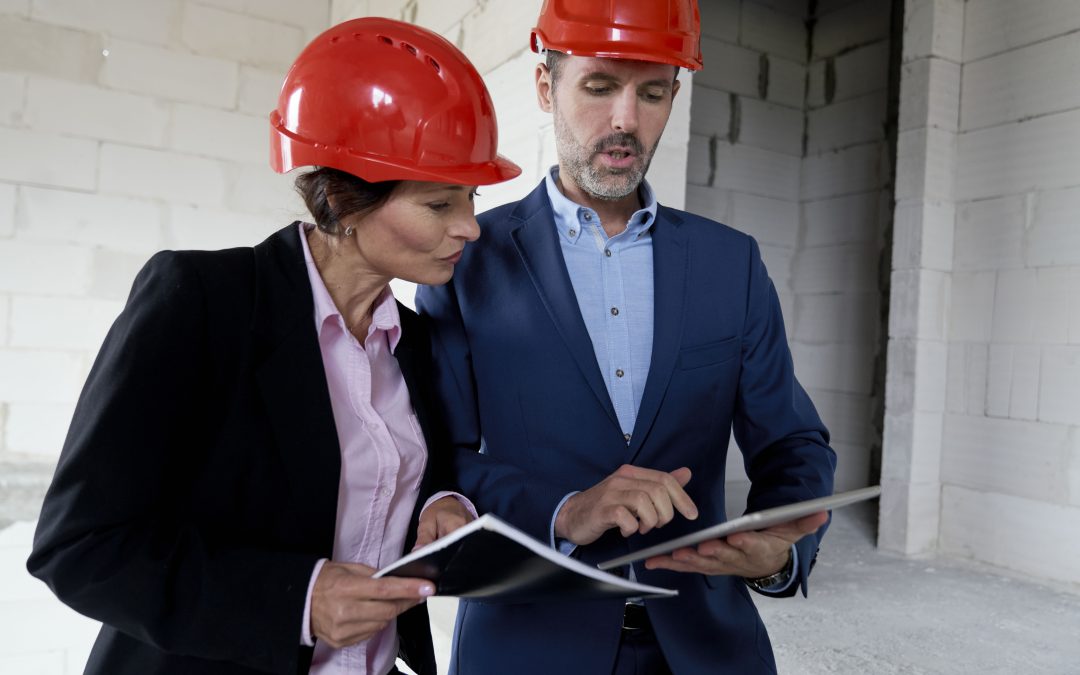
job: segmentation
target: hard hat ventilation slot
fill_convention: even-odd
[[[441,72],[441,68],[438,62],[428,55],[427,60],[428,64],[437,72]]]
[[[381,42],[388,45],[393,45],[393,41],[391,38],[384,35],[377,35],[377,39]]]
[[[414,56],[418,55],[416,47],[406,42],[402,42],[401,45],[403,49],[404,49]]]

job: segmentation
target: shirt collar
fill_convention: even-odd
[[[315,320],[317,333],[321,336],[325,322],[332,319],[341,326],[342,330],[347,332],[345,321],[329,293],[312,257],[306,234],[316,226],[309,223],[301,223],[299,227],[302,246],[310,284],[313,296]],[[391,352],[395,351],[400,340],[401,328],[399,311],[389,284],[377,297],[373,304],[372,320],[368,335],[380,330],[385,331]]]
[[[594,210],[577,204],[564,195],[558,186],[559,167],[555,164],[547,173],[545,177],[546,190],[553,209],[556,228],[564,239],[576,243],[584,227],[599,222],[598,216]],[[639,186],[639,196],[644,206],[632,214],[627,225],[625,234],[631,241],[650,229],[655,219],[658,207],[654,192],[648,182],[643,179]]]

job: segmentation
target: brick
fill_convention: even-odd
[[[101,84],[118,89],[156,96],[170,100],[184,101],[232,109],[236,102],[239,64],[222,59],[168,50],[115,38],[110,42],[109,55],[101,71]]]
[[[884,419],[885,436],[889,439],[890,449],[882,455],[881,480],[921,483],[937,483],[940,479],[940,472],[943,432],[943,413],[913,412],[902,414],[892,414],[887,412]]]
[[[1080,425],[1080,347],[1072,346],[1047,346],[1043,350],[1039,397],[1039,406],[1038,417],[1040,421]]]
[[[961,62],[961,52],[964,36],[964,18],[965,0],[907,0],[905,7],[903,45],[902,57],[904,62],[932,56],[943,58],[957,63]]]
[[[836,150],[862,143],[885,139],[886,98],[883,91],[867,95],[808,111],[807,116],[807,155],[817,154],[829,150]]]
[[[965,62],[974,61],[990,55],[997,54],[1080,29],[1080,7],[1072,0],[1040,0],[1036,8],[1027,3],[1017,3],[1012,0],[981,0],[967,3],[964,18],[965,24],[963,46],[963,57]]]
[[[10,237],[15,232],[16,187],[12,185],[0,184],[0,238]]]
[[[122,303],[88,298],[64,298],[29,296],[14,296],[11,308],[11,330],[9,346],[16,347],[96,352],[113,322],[123,307]]]
[[[1026,264],[1033,266],[1068,265],[1080,265],[1080,222],[1077,214],[1080,214],[1080,187],[1070,189],[1044,192],[1036,195],[1031,227],[1027,234],[1027,248],[1025,254]]]
[[[1047,502],[1043,499],[1031,499],[947,485],[942,489],[941,551],[949,555],[971,558],[1046,579],[1070,583],[1080,583],[1080,566],[1064,564],[1060,562],[1075,560],[1080,556],[1080,538],[1062,537],[1060,533],[1077,531],[1080,526],[1080,509]]]
[[[692,101],[692,84],[685,74],[679,81],[680,86],[679,92],[685,85],[686,89],[684,95],[675,95],[673,101],[671,110],[665,131],[661,138],[660,145],[678,150],[680,154],[685,154],[687,145],[690,139],[690,132]],[[549,120],[545,113],[542,121],[546,124]],[[527,82],[531,78],[525,78]]]
[[[104,45],[102,36],[0,14],[0,34],[5,37],[0,42],[0,63],[5,71],[37,74],[83,82],[94,82],[103,61],[102,50]]]
[[[994,307],[993,326],[993,342],[1030,342],[1034,339],[1033,330],[1035,310],[1034,300],[1037,289],[1036,271],[1032,269],[1005,270],[998,273]]]
[[[927,555],[936,552],[941,509],[941,486],[939,482],[913,483],[882,479],[883,490],[880,503],[878,547],[908,555]],[[887,442],[885,452],[890,452]]]
[[[728,140],[731,122],[731,97],[729,93],[709,88],[695,83],[692,92],[690,133],[702,136],[716,136],[721,139]]]
[[[952,270],[955,232],[955,208],[954,204],[926,201],[907,201],[896,206],[893,224],[893,269],[928,269],[947,271]],[[888,220],[886,215],[881,220]]]
[[[476,5],[475,0],[444,0],[443,2],[433,3],[415,3],[416,16],[413,22],[437,32],[444,31],[462,21],[465,17]],[[289,0],[283,0],[292,4]]]
[[[964,384],[966,360],[966,344],[951,341],[948,347],[947,358],[946,391],[946,412],[953,413],[967,413]]]
[[[1080,87],[1058,86],[1057,83],[1071,81],[1080,67],[1080,34],[1075,33],[966,64],[963,77],[961,127],[966,131],[1080,107]]]
[[[950,304],[950,336],[952,340],[966,341],[989,342],[992,336],[996,283],[996,274],[992,272],[955,272],[952,276],[951,288],[952,296]]]
[[[216,209],[185,206],[173,206],[170,211],[170,239],[171,245],[181,249],[213,250],[241,246],[254,246],[285,224],[262,217]]]
[[[687,144],[675,145],[662,141],[651,161],[648,179],[660,203],[666,204],[675,208],[681,207],[685,198],[687,162]]]
[[[928,340],[916,340],[915,389],[915,411],[938,412],[945,410],[945,400],[947,365],[947,347],[945,343]]]
[[[701,42],[704,64],[704,68],[694,74],[694,81],[710,88],[758,98],[759,89],[760,54],[755,51],[709,38],[703,37]]]
[[[26,76],[17,73],[0,72],[0,125],[7,126],[17,126],[21,123],[22,112],[25,96]]]
[[[732,221],[732,211],[733,195],[730,191],[695,185],[687,183],[686,188],[686,211],[712,219],[729,225]]]
[[[898,201],[925,199],[940,202],[952,201],[954,195],[957,170],[957,134],[934,128],[924,128],[900,133],[897,142],[896,183],[896,197]]]
[[[1080,147],[1080,110],[1054,114],[1015,124],[1011,124],[960,134],[958,146],[956,199],[969,200],[1040,190],[1049,190],[1080,185],[1080,162],[1076,161],[1075,148]]]
[[[734,43],[738,40],[740,22],[741,0],[713,0],[709,2],[700,3],[701,27],[703,38],[709,38]],[[706,57],[705,62],[706,68],[711,64]],[[723,67],[718,64],[714,67]]]
[[[86,190],[94,190],[97,179],[97,165],[98,143],[89,140],[69,138],[48,133],[15,129],[0,128],[0,147],[5,149],[0,155],[0,179],[14,182],[49,185]]]
[[[761,252],[763,261],[778,292],[786,295],[790,289],[789,285],[791,274],[792,259],[794,255],[793,249],[784,247],[761,245]]]
[[[728,224],[755,237],[761,244],[779,246],[794,249],[798,244],[799,210],[796,202],[766,198],[738,192],[732,194],[732,217]]]
[[[875,413],[873,400],[867,396],[820,390],[808,391],[815,406],[830,432],[831,440],[866,447],[874,441],[876,435],[873,422]]]
[[[538,13],[535,4],[526,2],[516,3],[477,3],[476,8],[465,17],[461,24],[461,40],[459,46],[474,64],[479,72],[485,73],[501,64],[509,56],[523,50],[528,51],[528,37],[535,24]]]
[[[1036,291],[1032,301],[1034,305],[1032,323],[1033,336],[1039,344],[1063,344],[1068,343],[1070,303],[1080,292],[1080,268],[1039,268],[1036,272]]]
[[[174,104],[170,148],[186,154],[254,163],[266,159],[267,153],[268,121],[264,118],[200,106],[184,104]]]
[[[827,60],[814,60],[808,70],[807,105],[812,108],[887,89],[889,56],[888,43],[879,42],[858,48],[833,59],[835,79],[835,90],[832,100],[826,100],[825,82],[827,67]]]
[[[330,25],[329,2],[297,2],[293,0],[246,0],[243,6],[245,13],[267,19],[306,28],[324,30]],[[462,5],[464,0],[443,0],[439,5],[449,6]],[[417,19],[414,23],[430,27],[427,23],[419,22],[419,13]],[[429,3],[417,3],[422,6]]]
[[[813,58],[822,58],[835,55],[848,49],[889,38],[890,13],[888,3],[884,3],[879,0],[861,0],[819,16],[813,30]]]
[[[802,157],[803,115],[800,110],[743,97],[738,101],[741,108],[741,121],[738,142],[756,147],[799,157]]]
[[[715,178],[715,187],[793,201],[798,199],[799,190],[800,158],[757,148],[748,145],[719,142],[716,150],[717,160]],[[698,177],[691,174],[688,180],[699,185]],[[688,167],[688,175],[693,165],[692,161]],[[694,142],[689,150],[694,153]]]
[[[5,295],[0,295],[0,346],[4,346],[8,344],[9,328],[9,323],[11,300],[9,296]],[[2,406],[0,406],[0,431],[3,427]]]
[[[970,416],[948,415],[945,426],[945,449],[942,459],[942,480],[946,483],[984,491],[1062,503],[1066,495],[1066,487],[1062,468],[1066,463],[1071,445],[1068,426]]]
[[[927,340],[945,340],[947,336],[950,281],[948,273],[927,270],[897,270],[892,273],[891,296],[889,310],[889,336],[916,338]]]
[[[0,0],[0,14],[15,15],[23,17],[28,17],[31,9],[31,0]]]
[[[1008,269],[1023,267],[1025,221],[1027,216],[1027,207],[1024,197],[1014,196],[965,203],[958,206],[956,229],[954,266],[956,270],[985,270]]]
[[[184,7],[180,32],[183,45],[198,54],[272,69],[286,70],[305,45],[304,32],[296,27],[188,2]]]
[[[93,643],[101,624],[85,617],[70,609],[54,598],[44,600],[11,604],[0,604],[0,624],[6,628],[0,635],[0,654],[26,654],[56,652],[77,645],[81,647]],[[74,672],[66,670],[53,672]]]
[[[18,673],[22,675],[52,675],[65,672],[65,665],[64,654],[58,650],[31,654],[10,654],[0,655],[0,671],[8,673]],[[25,573],[19,575],[29,578]]]
[[[0,291],[20,293],[59,295],[80,295],[87,290],[89,278],[90,252],[86,248],[52,243],[42,244],[13,241],[0,241]]]
[[[807,59],[806,45],[807,41],[806,27],[801,17],[778,11],[773,8],[753,2],[743,2],[740,20],[740,45],[771,55],[776,55],[800,63],[805,63]]]
[[[96,0],[92,4],[79,0],[34,0],[31,17],[35,20],[85,31],[96,32],[146,43],[165,45],[170,42],[172,29],[179,19],[181,2],[177,0],[156,0],[149,2],[138,0]]]
[[[924,127],[932,127],[950,131],[958,131],[959,125],[961,68],[959,64],[938,58],[925,58],[901,65],[901,90],[898,125],[901,132]]]
[[[10,405],[5,440],[7,451],[34,458],[39,461],[55,462],[59,458],[70,422],[74,413],[75,400],[64,403],[18,403]]]
[[[130,144],[157,147],[163,145],[169,114],[167,107],[152,98],[108,90],[97,86],[67,82],[32,76],[28,81],[24,123],[36,130],[53,132],[96,139],[112,140]],[[78,114],[72,114],[71,109],[74,102],[78,103]]]
[[[1073,446],[1067,470],[1067,484],[1069,497],[1068,503],[1073,506],[1080,506],[1080,435],[1074,427],[1071,432],[1073,442]]]
[[[837,456],[837,463],[834,476],[834,490],[839,491],[845,491],[865,487],[870,484],[871,479],[870,454],[867,447],[839,442],[832,441],[831,445]],[[874,484],[878,482],[875,475]]]
[[[104,300],[123,301],[129,296],[132,284],[138,272],[146,263],[148,256],[120,252],[103,249],[95,249],[91,269],[91,281],[90,294],[94,297]]]
[[[87,246],[100,246],[128,252],[150,253],[162,248],[160,208],[156,203],[148,200],[29,187],[20,187],[19,238],[24,241],[33,241],[80,244]]]
[[[1037,416],[1040,374],[1040,350],[1038,346],[1024,345],[990,345],[986,411],[988,416],[1030,420],[1034,420]]]
[[[813,294],[799,293],[796,299],[796,311],[795,320],[790,322],[794,325],[794,340],[810,343],[848,343],[877,344],[881,323],[879,298],[876,292]]]
[[[501,146],[504,140],[528,135],[535,136],[538,130],[553,125],[552,115],[541,110],[537,103],[534,82],[534,71],[540,57],[526,48],[517,56],[502,63],[492,70],[484,74],[484,79],[491,94],[499,123],[500,141],[500,151],[504,153],[510,152],[509,148]],[[686,89],[681,89],[676,98],[676,106],[691,98],[693,84]],[[520,162],[523,156],[511,152],[515,160]]]
[[[847,244],[835,246],[813,248],[800,251],[795,265],[794,282],[801,293],[821,293],[832,292],[869,291],[877,288],[877,273],[878,259],[876,247],[864,244]]]
[[[802,2],[792,2],[789,0],[747,0],[747,4],[755,4],[768,7],[778,12],[781,12],[800,19],[806,19],[807,9]],[[701,3],[707,5],[713,2]]]
[[[101,152],[101,165],[100,188],[103,193],[155,198],[177,203],[220,204],[225,198],[225,177],[222,165],[216,161],[177,153],[137,148],[104,143]]]
[[[882,142],[853,146],[839,151],[808,155],[803,162],[801,195],[803,199],[816,199],[872,191],[884,186],[889,173],[886,146]]]
[[[876,355],[876,348],[868,345],[849,344],[818,345],[795,342],[791,346],[798,379],[806,388],[854,394],[869,395],[873,387],[874,360]]]
[[[306,207],[292,186],[298,172],[287,174],[278,174],[271,170],[266,162],[255,164],[237,164],[227,168],[227,200],[224,206],[230,210],[266,216],[277,220],[282,226],[296,219],[308,217]]]
[[[882,210],[888,207],[889,196],[882,192],[868,192],[847,196],[802,202],[804,233],[803,246],[808,248],[841,244],[877,242],[881,236]]]
[[[14,422],[10,407],[16,403],[70,403],[75,401],[82,386],[85,375],[82,354],[73,352],[15,349],[0,349],[0,369],[5,375],[0,381],[0,400],[9,402],[9,414],[6,427],[9,434]]]
[[[769,58],[769,73],[766,99],[771,102],[794,108],[802,109],[805,104],[806,80],[806,68],[802,63],[773,56]]]
[[[261,116],[265,122],[271,111],[276,109],[279,93],[285,76],[284,72],[262,69],[251,66],[241,65],[239,72],[238,111],[250,115]]]

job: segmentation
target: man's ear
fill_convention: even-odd
[[[534,75],[538,105],[545,112],[552,112],[553,108],[553,103],[554,89],[551,74],[546,64],[540,62],[536,67]]]

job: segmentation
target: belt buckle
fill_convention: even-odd
[[[649,627],[650,623],[646,609],[643,605],[632,603],[625,603],[622,625],[623,632],[632,632],[641,630]]]

